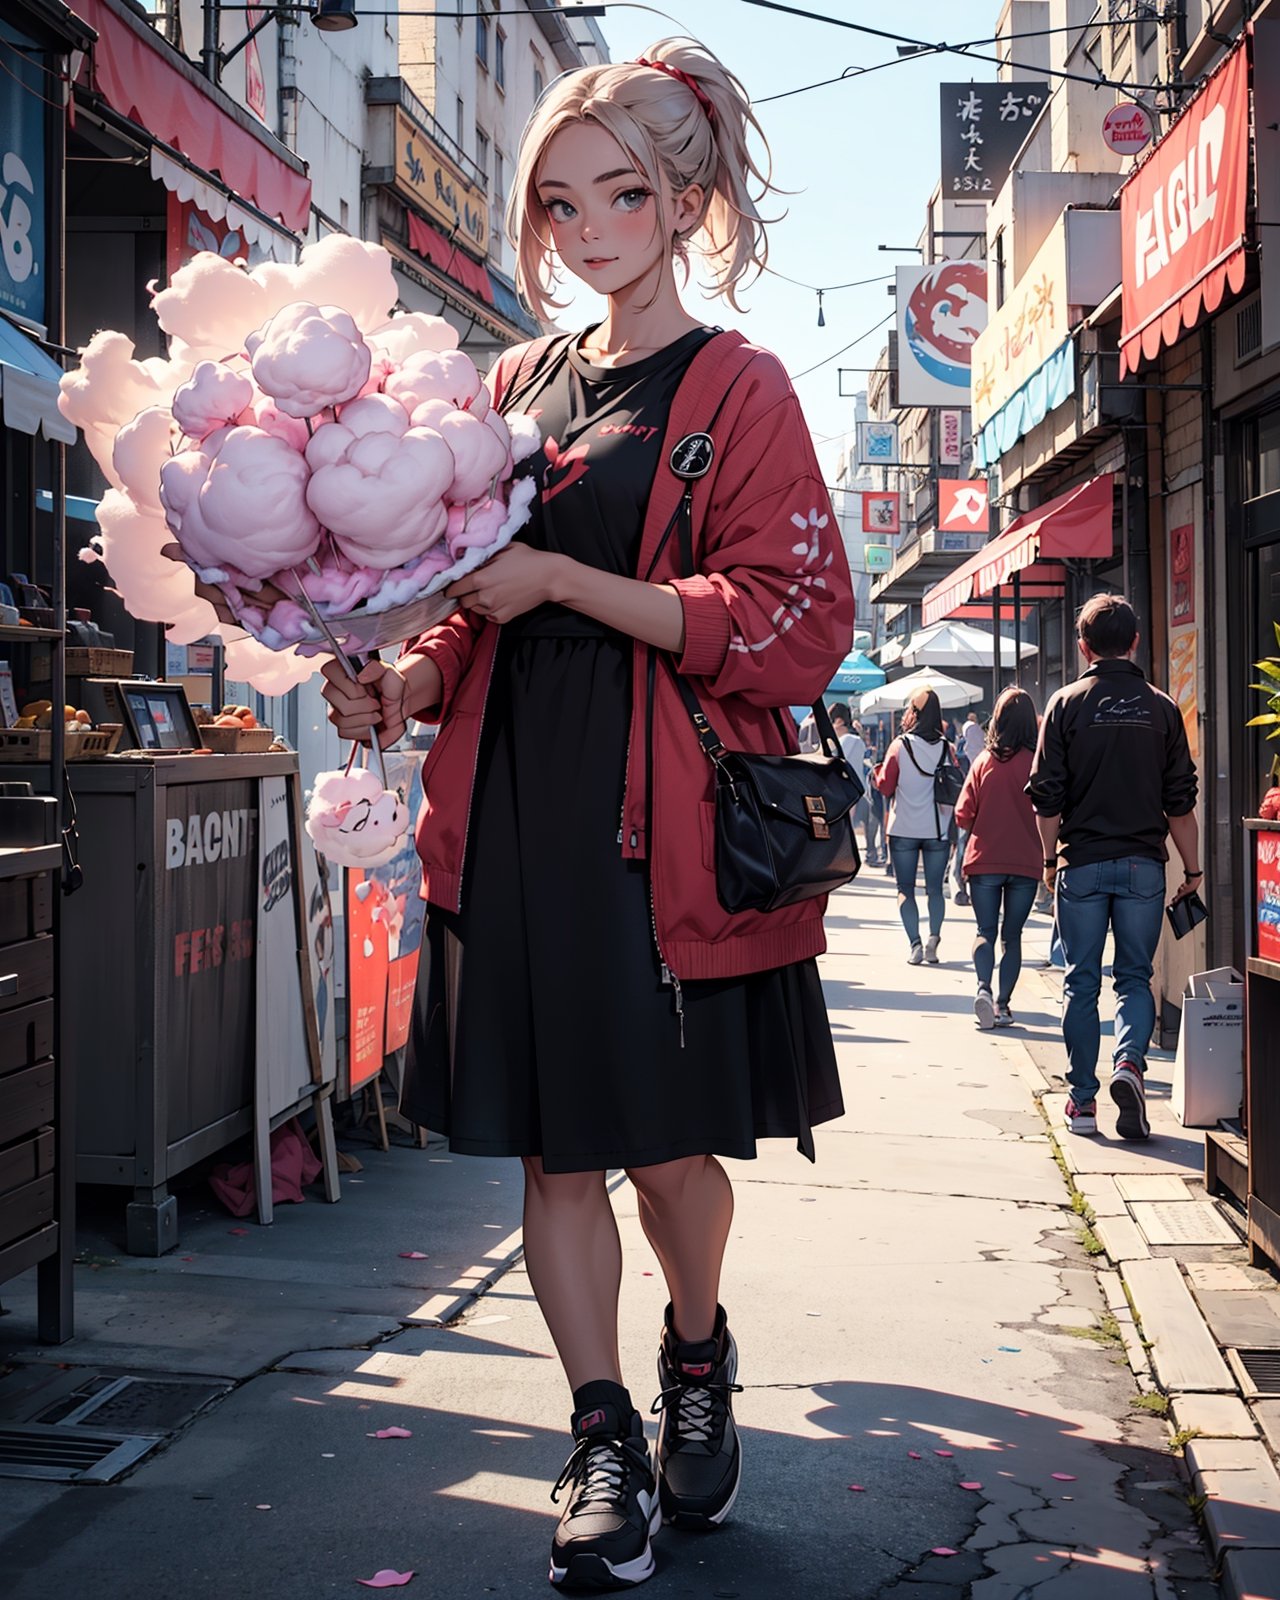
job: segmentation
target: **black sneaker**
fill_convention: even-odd
[[[1110,1083],[1110,1094],[1118,1109],[1116,1133],[1124,1141],[1139,1142],[1149,1138],[1150,1130],[1145,1107],[1145,1088],[1140,1070],[1131,1062],[1121,1062],[1114,1069]]]
[[[736,1382],[737,1352],[723,1309],[718,1307],[713,1335],[708,1341],[682,1342],[675,1337],[671,1305],[667,1307],[658,1358],[659,1395],[652,1409],[660,1415],[657,1448],[657,1476],[662,1519],[683,1528],[711,1528],[724,1522],[738,1493],[741,1473],[741,1449],[731,1409],[731,1395],[742,1391]]]
[[[660,1520],[654,1473],[639,1413],[625,1419],[614,1406],[604,1405],[575,1413],[571,1421],[576,1445],[551,1494],[556,1503],[566,1485],[572,1490],[554,1536],[549,1575],[551,1583],[569,1589],[612,1589],[636,1585],[650,1578],[655,1567],[649,1536]]]

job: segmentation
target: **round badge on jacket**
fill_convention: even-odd
[[[670,458],[671,469],[676,476],[684,480],[696,480],[706,475],[712,464],[714,453],[714,442],[708,433],[700,432],[685,436],[673,448]]]

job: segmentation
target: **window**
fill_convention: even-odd
[[[544,62],[540,55],[534,50],[533,55],[533,89],[535,102],[542,97],[545,87],[545,81]]]
[[[489,18],[479,13],[476,18],[476,36],[475,49],[477,59],[487,72],[489,64]]]
[[[457,149],[460,154],[464,151],[465,116],[464,102],[461,97],[457,97],[455,111],[455,141]]]
[[[494,168],[493,197],[496,204],[500,206],[505,199],[505,156],[501,149],[494,148]]]
[[[486,133],[478,127],[475,131],[476,151],[476,163],[487,186],[489,171],[489,152],[490,142]]]
[[[495,81],[498,88],[505,91],[506,77],[506,36],[501,28],[496,28],[495,33],[494,72]]]

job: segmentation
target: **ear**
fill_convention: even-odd
[[[673,197],[674,225],[677,232],[683,235],[695,230],[702,219],[706,208],[707,198],[704,189],[694,183]]]

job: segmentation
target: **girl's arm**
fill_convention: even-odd
[[[876,786],[882,795],[890,797],[894,794],[898,785],[899,767],[899,741],[895,739],[890,746],[885,759],[880,767],[873,770]]]
[[[981,777],[984,765],[980,756],[972,765],[964,783],[955,811],[955,819],[957,827],[965,832],[971,830],[979,812]]]

